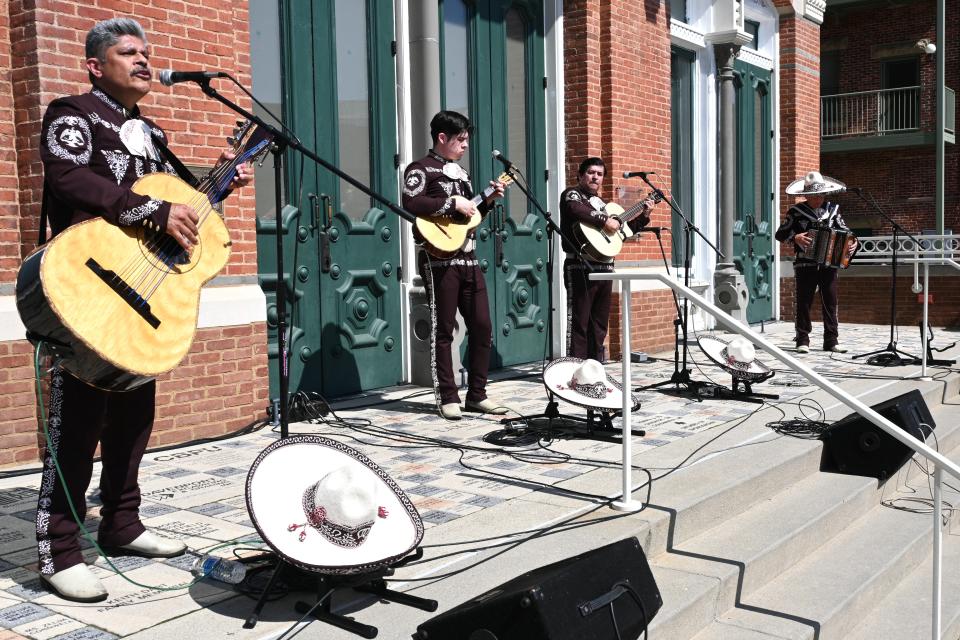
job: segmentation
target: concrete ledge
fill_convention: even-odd
[[[221,326],[238,326],[266,320],[266,307],[265,296],[257,284],[242,284],[233,286],[217,286],[204,288],[201,292],[198,328],[205,328]],[[26,329],[20,319],[14,295],[0,296],[0,342],[25,339]]]

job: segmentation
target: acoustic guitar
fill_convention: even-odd
[[[226,192],[239,164],[259,159],[268,149],[271,135],[248,122],[235,132],[234,159],[213,169],[196,189],[178,177],[163,173],[145,174],[131,188],[136,194],[193,207],[199,216],[198,242],[188,254],[170,235],[141,226],[119,227],[99,217],[70,226],[27,257],[18,272],[15,302],[31,341],[43,340],[69,373],[93,386],[112,391],[131,390],[176,367],[189,351],[197,325],[200,289],[226,265],[232,245],[226,225],[210,204],[219,201]]]
[[[474,215],[463,221],[457,221],[450,218],[427,218],[417,217],[415,223],[416,236],[424,245],[424,249],[430,256],[440,259],[445,259],[451,257],[463,246],[470,231],[479,225],[482,220],[483,215]],[[495,188],[490,185],[480,194],[472,198],[471,202],[477,206],[493,195]],[[496,180],[506,186],[513,182],[513,178],[507,173],[503,173]]]
[[[620,222],[620,229],[614,232],[609,232],[582,222],[573,225],[574,235],[580,244],[580,248],[592,259],[599,262],[610,262],[621,252],[624,240],[632,236],[633,232],[627,223],[639,215],[649,210],[664,198],[660,194],[655,192],[626,210],[616,203],[607,203],[604,210],[608,217],[617,218]]]

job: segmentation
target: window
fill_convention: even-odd
[[[745,31],[752,36],[751,42],[744,45],[755,50],[759,50],[759,35],[760,25],[757,21],[745,20]]]
[[[250,41],[252,76],[252,91],[270,111],[280,117],[283,109],[282,98],[281,49],[280,42],[280,20],[276,3],[254,2],[250,4]],[[258,217],[272,220],[275,216],[275,182],[273,170],[255,171],[255,206]],[[279,128],[281,124],[255,103],[252,109],[253,113]],[[272,164],[268,159],[267,163],[272,168]]]
[[[687,4],[686,0],[669,0],[670,14],[672,19],[674,19],[680,22],[687,22]]]
[[[469,103],[469,81],[468,34],[469,8],[464,0],[445,0],[440,4],[441,16],[441,109],[456,111],[470,118]],[[470,153],[464,155],[460,162],[469,172],[470,169]]]
[[[336,42],[337,109],[340,168],[363,184],[371,184],[370,131],[370,107],[369,102],[366,3],[358,3],[353,0],[335,0]],[[340,198],[337,210],[347,212],[355,219],[362,219],[371,205],[369,196],[341,179],[339,188]]]
[[[672,195],[675,203],[691,221],[695,223],[693,202],[694,180],[694,170],[693,147],[694,133],[693,112],[694,108],[693,89],[695,54],[690,51],[675,47],[671,51],[671,147]],[[674,266],[682,266],[684,258],[684,245],[683,222],[675,212],[672,215],[672,261]]]

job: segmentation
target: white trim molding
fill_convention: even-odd
[[[671,18],[670,25],[670,30],[671,44],[694,50],[701,51],[706,48],[706,43],[704,33],[692,27],[688,24]]]

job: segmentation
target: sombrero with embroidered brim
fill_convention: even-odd
[[[622,410],[624,396],[621,384],[607,374],[602,364],[596,360],[565,357],[553,360],[545,368],[543,374],[544,384],[549,393],[553,394],[570,403],[589,409],[612,411]],[[640,398],[631,393],[631,406],[637,406]]]
[[[748,340],[739,335],[727,341],[715,336],[706,335],[698,337],[698,345],[709,358],[736,378],[748,381],[759,381],[769,378],[773,373],[767,366],[756,358],[756,351],[754,345]]]
[[[788,195],[826,195],[842,191],[847,188],[843,182],[827,176],[822,175],[819,171],[810,171],[804,177],[792,182],[785,190]]]
[[[391,565],[413,551],[422,540],[424,529],[419,513],[404,492],[388,474],[363,454],[339,442],[316,435],[302,435],[279,440],[260,453],[250,469],[246,484],[246,502],[252,522],[264,541],[284,560],[298,567],[326,574],[349,574],[370,572]]]

